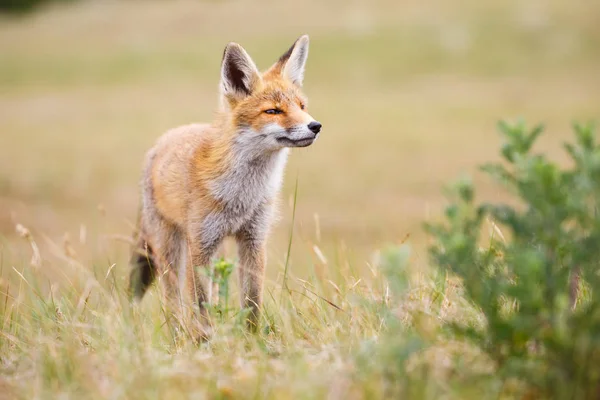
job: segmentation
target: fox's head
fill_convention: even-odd
[[[305,35],[297,40],[288,51],[284,53],[276,63],[263,73],[259,72],[255,64],[248,54],[239,44],[229,43],[225,49],[222,63],[220,88],[222,105],[235,127],[240,140],[266,150],[274,150],[285,147],[305,147],[311,145],[319,134],[322,125],[307,113],[307,101],[301,90],[309,45],[309,37]]]

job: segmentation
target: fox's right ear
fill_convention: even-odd
[[[225,49],[222,62],[220,88],[222,98],[231,104],[240,100],[251,94],[257,84],[260,80],[260,74],[255,64],[246,51],[238,43],[229,43]]]

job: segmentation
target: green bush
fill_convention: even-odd
[[[500,394],[516,387],[523,394],[545,398],[597,398],[600,393],[600,251],[600,146],[596,143],[592,126],[574,125],[575,141],[564,146],[571,160],[569,167],[565,168],[532,151],[532,146],[542,130],[541,126],[528,131],[522,123],[512,126],[501,122],[500,129],[506,141],[502,149],[503,163],[486,165],[482,169],[517,196],[519,201],[517,205],[476,203],[474,187],[467,181],[456,185],[455,199],[446,209],[444,222],[426,226],[436,243],[431,250],[433,263],[442,270],[460,278],[466,299],[484,316],[484,324],[449,323],[453,337],[472,344],[491,359],[501,384]],[[488,240],[482,240],[484,229],[490,227],[495,234]]]

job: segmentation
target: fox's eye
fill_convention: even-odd
[[[273,109],[268,109],[264,111],[267,114],[281,114],[284,112],[280,109],[275,108]]]
[[[305,108],[305,104],[301,103],[300,106],[300,107],[303,111]]]

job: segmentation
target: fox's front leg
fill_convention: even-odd
[[[240,260],[239,273],[239,277],[241,289],[241,307],[250,309],[250,314],[248,320],[248,325],[250,329],[255,330],[258,328],[260,311],[262,304],[262,298],[266,261],[266,255],[265,244],[245,237],[238,241]]]
[[[261,210],[236,234],[236,238],[239,250],[240,265],[238,271],[240,286],[240,298],[242,308],[250,308],[250,314],[248,320],[249,329],[256,330],[259,324],[260,310],[262,304],[263,290],[266,262],[266,242],[270,220],[270,209]]]
[[[210,323],[205,304],[210,303],[211,279],[208,273],[211,259],[223,239],[224,235],[218,227],[212,224],[210,220],[205,220],[190,224],[188,231],[188,246],[190,254],[190,261],[187,266],[186,277],[188,289],[193,305],[199,313],[201,329],[206,333]]]

